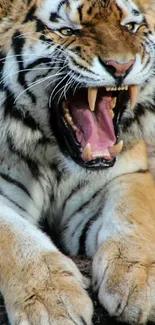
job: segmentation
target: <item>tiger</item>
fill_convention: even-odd
[[[9,320],[11,325],[92,325],[93,304],[87,292],[90,282],[78,269],[72,258],[80,254],[92,260],[92,275],[91,284],[102,306],[119,321],[140,324],[155,320],[155,186],[154,182],[155,156],[155,7],[154,0],[0,0],[0,128],[0,290],[3,295]]]

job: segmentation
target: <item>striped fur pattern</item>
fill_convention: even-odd
[[[30,325],[38,324],[71,325],[91,324],[92,304],[84,289],[88,286],[88,281],[83,277],[69,258],[64,256],[41,230],[44,223],[64,251],[70,255],[84,254],[93,259],[93,285],[98,294],[100,301],[112,316],[130,323],[146,323],[147,319],[155,321],[155,215],[155,187],[149,168],[154,172],[155,102],[155,49],[154,24],[152,16],[153,5],[151,1],[109,0],[96,1],[80,0],[52,0],[0,0],[1,15],[0,30],[0,66],[1,70],[0,89],[0,229],[0,288],[4,296],[9,318],[11,324]],[[123,60],[135,58],[134,70],[126,77],[125,83],[129,85],[138,84],[140,90],[135,109],[131,111],[128,104],[122,111],[120,137],[124,142],[124,147],[113,168],[97,171],[89,171],[76,164],[70,157],[63,155],[53,129],[55,122],[53,112],[55,100],[59,102],[64,98],[71,86],[76,88],[82,85],[86,87],[114,85],[114,80],[105,70],[98,59],[101,55],[106,58]],[[79,36],[68,38],[60,33],[63,27],[80,31],[82,42]],[[126,25],[134,22],[136,29],[131,33],[126,29]],[[100,34],[95,26],[100,26]]]

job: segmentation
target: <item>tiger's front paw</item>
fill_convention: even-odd
[[[58,252],[56,253],[45,253],[38,259],[29,263],[21,270],[16,272],[10,280],[10,282],[7,291],[4,296],[9,318],[12,325],[76,325],[90,325],[93,311],[92,303],[85,290],[84,290],[88,285],[88,280],[82,276],[75,265],[71,260]]]
[[[98,297],[101,303],[107,310],[111,316],[116,316],[118,320],[132,324],[145,324],[148,320],[155,321],[155,262],[153,262],[153,254],[155,258],[155,246],[150,255],[151,250],[147,249],[145,252],[144,246],[139,247],[135,245],[133,245],[112,241],[103,245],[96,254],[93,263],[93,284],[94,290],[98,292]]]

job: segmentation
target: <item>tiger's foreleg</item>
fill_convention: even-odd
[[[9,319],[12,325],[18,324],[22,325],[51,324],[71,325],[91,324],[92,308],[92,304],[84,289],[88,286],[88,281],[84,278],[70,259],[61,254],[47,236],[46,236],[39,230],[26,221],[10,208],[6,206],[1,201],[0,208],[0,289],[4,297]]]
[[[110,315],[117,316],[119,320],[131,323],[144,324],[148,320],[155,321],[155,185],[149,172],[144,173],[138,173],[125,175],[113,180],[106,189],[105,204],[102,215],[102,223],[96,233],[96,247],[97,251],[93,261],[93,284],[94,288],[98,293],[99,300],[108,311]],[[95,223],[90,231],[95,231]]]

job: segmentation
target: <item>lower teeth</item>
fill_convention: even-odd
[[[74,123],[71,116],[69,112],[69,110],[66,106],[64,101],[63,104],[63,111],[66,122],[71,126],[74,131],[79,131],[79,130]]]
[[[97,158],[102,157],[106,159],[111,159],[111,157],[114,158],[119,155],[122,150],[123,146],[123,141],[121,140],[120,142],[110,148],[105,150],[105,152],[96,154],[95,152],[94,157],[91,150],[91,144],[89,143],[86,145],[83,151],[82,156],[85,161],[86,161]],[[109,151],[109,155],[108,153]]]

